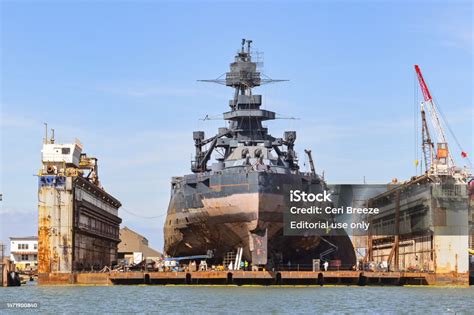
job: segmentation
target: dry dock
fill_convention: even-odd
[[[117,245],[120,241],[119,236],[119,227],[122,219],[117,215],[121,204],[118,200],[105,191],[99,180],[98,171],[98,159],[85,154],[81,143],[59,144],[55,143],[54,136],[49,139],[47,133],[42,151],[42,167],[38,174],[38,270],[39,274],[60,273],[70,274],[77,271],[88,270],[99,270],[117,260]]]
[[[469,285],[466,275],[453,273],[447,274],[439,274],[419,272],[378,272],[356,271],[323,271],[319,272],[291,271],[272,272],[268,271],[201,271],[197,272],[136,272],[102,273],[46,274],[40,275],[39,285],[138,285],[142,284],[153,285],[320,285],[357,285],[361,286],[368,285],[449,285],[464,286]]]

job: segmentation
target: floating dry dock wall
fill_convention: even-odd
[[[386,262],[392,271],[417,271],[435,273],[439,279],[444,278],[448,283],[452,277],[458,278],[467,283],[469,282],[469,228],[468,185],[457,182],[453,177],[447,176],[435,178],[425,175],[412,180],[370,200],[368,205],[380,208],[380,214],[371,218],[371,229],[368,238],[368,254],[367,261],[379,263]]]
[[[470,284],[474,283],[474,180],[471,180],[469,184],[469,249],[470,257],[469,255],[470,263],[470,267],[469,265],[470,273]]]
[[[82,153],[82,147],[80,143],[60,145],[54,143],[54,139],[48,139],[43,146],[42,155],[43,166],[38,175],[39,219],[38,269],[40,276],[40,282],[51,273],[60,274],[69,274],[75,271],[92,270],[98,270],[115,262],[117,258],[117,245],[119,241],[119,227],[121,220],[118,216],[118,209],[121,205],[119,201],[103,190],[98,179],[97,159],[88,156]]]

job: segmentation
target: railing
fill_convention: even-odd
[[[98,230],[94,228],[88,224],[84,223],[79,223],[78,225],[80,229],[81,229],[90,233],[94,234],[98,236],[107,238],[112,239],[118,239],[119,236],[114,234],[115,233],[109,233]]]

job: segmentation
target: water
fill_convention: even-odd
[[[28,285],[21,287],[0,288],[0,313],[5,310],[5,302],[40,302],[39,308],[35,310],[44,313],[169,313],[243,313],[247,314],[280,313],[309,314],[322,311],[326,314],[378,313],[403,313],[470,314],[474,313],[474,287],[465,288],[419,287],[343,287],[339,286],[329,287],[268,287],[202,286],[34,286]]]

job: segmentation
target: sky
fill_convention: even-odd
[[[395,178],[405,180],[418,173],[413,162],[419,155],[420,129],[415,128],[419,113],[420,93],[412,66],[419,63],[429,87],[464,150],[473,156],[473,10],[471,1],[321,1],[309,2],[287,1],[236,2],[160,1],[1,1],[1,49],[0,192],[4,194],[0,206],[0,241],[8,243],[8,237],[37,234],[37,173],[41,165],[41,148],[45,122],[55,129],[57,142],[70,143],[79,138],[86,153],[99,159],[100,178],[104,188],[122,202],[122,226],[127,226],[147,237],[152,247],[161,250],[163,246],[163,223],[169,200],[171,177],[190,173],[190,160],[194,151],[192,131],[203,130],[211,137],[225,123],[221,120],[202,121],[202,117],[218,115],[227,110],[233,91],[223,86],[197,82],[198,79],[214,79],[227,71],[242,38],[253,39],[255,51],[263,52],[263,73],[275,79],[289,79],[289,82],[262,86],[253,92],[263,95],[264,108],[275,111],[283,117],[295,117],[299,119],[271,121],[266,124],[273,136],[281,137],[284,130],[297,130],[297,149],[303,169],[307,168],[303,149],[312,149],[317,171],[331,183],[386,183]],[[455,152],[459,165],[465,165]]]

